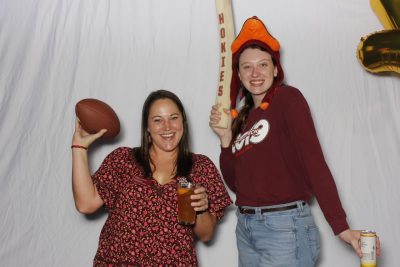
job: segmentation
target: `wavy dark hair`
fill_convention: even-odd
[[[151,167],[150,148],[151,146],[150,135],[148,131],[148,119],[151,107],[157,100],[164,99],[170,99],[175,103],[182,115],[183,129],[183,134],[178,146],[178,154],[175,165],[176,172],[175,177],[187,177],[189,180],[189,176],[193,163],[192,155],[190,149],[189,134],[187,118],[183,105],[179,98],[172,92],[165,90],[158,90],[150,93],[144,103],[142,110],[141,135],[141,146],[134,150],[134,155],[139,165],[143,168],[145,177],[146,179],[152,178],[153,174]]]
[[[244,87],[242,83],[240,85],[240,89],[242,90],[244,99],[245,99],[243,107],[240,110],[238,115],[232,122],[232,142],[234,142],[239,134],[244,129],[247,118],[250,111],[254,106],[254,102],[251,93]],[[260,45],[255,44],[251,44],[244,49],[242,51],[238,56],[239,59],[244,50],[248,49],[246,48],[258,49],[262,51],[266,52],[270,54],[272,53]],[[271,55],[272,61],[274,65],[275,67],[276,65],[276,59]],[[237,63],[235,67],[239,70],[239,60],[237,60]]]

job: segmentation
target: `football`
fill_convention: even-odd
[[[117,115],[113,109],[109,105],[104,102],[97,99],[87,98],[88,99],[83,99],[78,102],[75,107],[75,112],[84,130],[91,134],[96,133],[102,129],[107,129],[107,132],[101,137],[106,138],[114,138],[119,134],[120,130],[120,123]]]

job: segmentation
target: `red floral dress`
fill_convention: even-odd
[[[197,260],[194,239],[193,227],[177,224],[177,206],[176,185],[175,181],[161,186],[155,179],[144,179],[142,170],[135,161],[132,148],[121,147],[115,150],[107,156],[92,178],[102,199],[109,213],[100,235],[98,249],[94,259],[94,266],[102,267],[161,266],[197,266]],[[210,206],[209,210],[216,215],[218,219],[222,218],[224,208],[232,203],[215,166],[210,159],[203,155],[193,154],[194,162],[190,177],[194,182],[203,185],[206,189],[209,199]]]

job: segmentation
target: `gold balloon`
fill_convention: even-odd
[[[400,0],[370,0],[370,4],[373,10],[383,25],[385,29],[399,29],[400,27]]]
[[[364,37],[362,37],[357,49],[357,57],[366,70],[374,73],[385,72],[395,72],[400,73],[400,29],[396,30],[384,30],[376,32]]]
[[[361,38],[361,40],[357,48],[357,58],[366,70],[374,73],[387,72],[395,72],[400,74],[400,0],[370,0],[371,7],[383,25],[385,29],[368,35]]]

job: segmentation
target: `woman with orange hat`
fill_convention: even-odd
[[[232,44],[232,52],[231,113],[234,117],[228,129],[222,129],[215,127],[221,118],[218,104],[212,107],[209,124],[219,137],[221,142],[220,165],[224,180],[236,196],[237,214],[238,220],[236,230],[237,243],[239,254],[239,265],[245,267],[258,266],[314,266],[320,252],[320,239],[318,229],[314,222],[308,202],[314,195],[335,235],[351,245],[360,257],[361,253],[359,244],[360,232],[349,228],[333,178],[324,158],[307,102],[299,90],[293,87],[283,84],[284,73],[280,63],[280,44],[268,31],[263,22],[255,16],[246,20],[239,34]],[[379,256],[379,240],[376,247]]]

